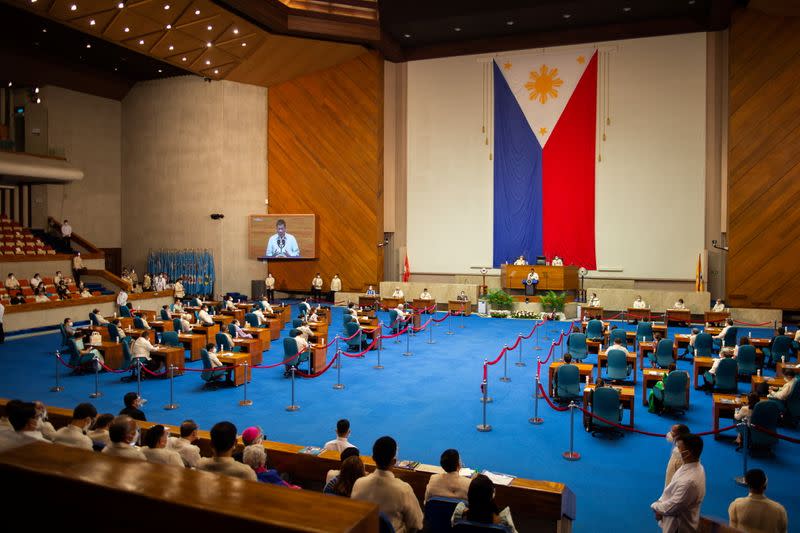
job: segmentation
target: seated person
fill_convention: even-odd
[[[114,419],[109,427],[109,434],[110,444],[103,448],[101,453],[114,456],[146,461],[146,457],[139,448],[136,447],[136,441],[139,436],[139,430],[136,420],[126,415],[119,415]]]
[[[113,318],[112,322],[117,328],[119,335],[119,339],[112,339],[112,341],[118,341],[116,342],[123,341],[121,340],[127,336],[127,335],[122,325],[121,319],[117,318]]]
[[[224,304],[224,310],[228,311],[232,311],[236,310],[236,306],[232,296],[229,296],[225,299]]]
[[[99,370],[104,361],[103,357],[97,349],[93,348],[88,348],[84,347],[89,343],[90,336],[78,331],[76,331],[73,337],[76,346],[81,356],[87,355],[91,355],[93,359],[92,365],[95,370]]]
[[[19,291],[12,297],[10,301],[11,305],[15,305],[24,304],[26,303],[25,299],[21,291]]]
[[[636,309],[646,309],[647,305],[640,295],[637,295],[637,296],[633,303],[632,307]]]
[[[787,407],[787,401],[791,395],[797,382],[796,370],[789,368],[783,370],[785,384],[779,389],[777,391],[775,387],[771,387],[772,392],[768,396],[769,399],[775,401],[778,405],[782,413],[785,412]]]
[[[555,255],[551,263],[552,266],[563,266],[563,260],[557,255]]]
[[[208,307],[204,303],[198,313],[198,323],[203,326],[213,326],[214,322],[208,312]]]
[[[263,444],[259,443],[253,445],[249,445],[244,448],[242,460],[243,464],[248,465],[255,473],[258,481],[279,486],[295,489],[300,489],[301,487],[291,484],[285,481],[275,469],[266,469],[267,454]]]
[[[725,310],[725,306],[724,302],[720,299],[716,299],[715,305],[713,306],[712,311],[715,312],[724,312]]]
[[[359,449],[354,446],[350,446],[343,449],[340,453],[340,463],[344,463],[345,460],[350,457],[360,457],[360,453]],[[332,481],[335,481],[335,478],[339,475],[340,471],[339,469],[331,469],[326,473],[325,486],[326,490],[330,486],[332,486]],[[326,492],[325,490],[322,492]]]
[[[319,317],[317,313],[318,308],[312,310],[310,315],[308,315],[307,320],[308,323],[319,323],[320,321]]]
[[[37,289],[42,282],[42,280],[39,273],[35,273],[33,277],[29,280],[30,285],[33,290]]]
[[[92,441],[95,447],[101,448],[110,444],[109,429],[110,425],[115,417],[110,413],[104,413],[95,418],[94,422],[86,433],[86,434]]]
[[[618,337],[616,338],[615,338],[613,343],[610,347],[609,345],[608,351],[615,350],[624,352],[627,356],[628,352],[627,347],[622,343],[622,339]]]
[[[4,283],[6,289],[11,290],[16,289],[20,289],[20,283],[15,277],[13,273],[9,273]]]
[[[465,291],[462,290],[457,296],[456,300],[465,302],[469,301],[469,297],[466,295]]]
[[[588,302],[588,306],[593,307],[600,307],[600,300],[596,293],[592,293],[592,295]]]
[[[712,366],[708,371],[703,374],[704,384],[703,388],[708,390],[713,389],[716,381],[715,375],[720,362],[724,358],[733,358],[733,351],[729,350],[725,350],[720,353],[720,357],[714,359]]]
[[[267,323],[267,319],[261,309],[252,309],[252,314],[256,316],[258,325],[260,326],[265,324]]]
[[[139,316],[143,326],[143,329],[150,330],[152,330],[152,328],[149,324],[144,315]]]
[[[356,481],[366,476],[366,474],[362,460],[357,454],[353,456],[349,456],[342,461],[341,468],[336,476],[329,481],[323,489],[323,493],[341,496],[349,498],[352,494],[352,490]]]
[[[517,266],[524,266],[528,264],[528,263],[525,258],[524,255],[520,255],[514,262],[513,264]]]
[[[54,285],[58,285],[63,279],[63,276],[61,271],[60,270],[55,273],[53,280]]]
[[[369,286],[365,294],[368,296],[372,296],[376,295],[376,293],[372,285],[369,285]]]
[[[235,319],[232,323],[233,323],[236,338],[243,338],[252,339],[253,335],[244,331],[241,327],[239,320]]]
[[[50,301],[46,294],[46,293],[43,286],[41,286],[36,289],[34,293],[35,295],[35,302],[40,303],[48,302]],[[91,296],[91,294],[88,295]]]
[[[760,401],[760,395],[756,392],[750,392],[747,397],[747,404],[735,410],[734,419],[738,422],[742,421],[751,416],[756,404]],[[737,450],[740,450],[742,446],[742,430],[737,427],[737,436],[736,438]]]
[[[158,424],[149,428],[143,439],[144,446],[141,450],[148,462],[180,467],[183,468],[184,464],[183,460],[178,452],[172,449],[167,448],[169,434],[163,425]]]
[[[80,297],[83,298],[88,298],[92,297],[92,295],[88,288],[85,287],[84,286],[80,292]]]
[[[57,444],[89,450],[93,450],[93,442],[85,433],[94,421],[97,416],[96,408],[90,403],[81,403],[75,407],[70,423],[56,431],[53,442]]]
[[[197,466],[198,470],[208,471],[252,481],[257,481],[257,475],[250,466],[235,461],[232,456],[234,450],[236,446],[237,430],[233,423],[225,421],[214,425],[211,430],[211,446],[213,450],[213,458],[202,458]]]
[[[392,295],[392,298],[397,298],[402,299],[404,298],[404,294],[400,287],[398,285],[394,291]]]
[[[141,286],[138,282],[133,282],[132,285],[132,293],[137,294],[139,294],[143,292],[143,290]]]
[[[692,328],[691,332],[690,332],[688,344],[686,349],[684,355],[691,353],[694,353],[694,345],[696,337],[701,331],[697,328]]]
[[[61,300],[69,299],[69,292],[68,285],[65,279],[62,279],[56,286],[57,294]]]
[[[8,450],[34,442],[49,442],[43,435],[40,429],[41,419],[37,413],[36,406],[33,402],[23,402],[19,400],[10,400],[6,407],[6,416],[11,427],[0,431],[0,452]]]
[[[206,350],[208,354],[210,363],[212,368],[213,369],[224,366],[222,362],[218,358],[218,352],[216,344],[212,343],[208,343],[206,346]],[[232,382],[231,377],[232,367],[227,369],[226,382]]]
[[[564,353],[562,361],[563,359],[564,366],[569,365],[576,366],[572,361],[572,357],[570,353]],[[558,372],[554,372],[553,377],[553,390],[557,392],[558,386]]]
[[[500,510],[494,502],[495,489],[492,482],[486,475],[478,474],[472,479],[468,491],[468,503],[459,502],[454,511],[451,521],[453,525],[462,520],[467,520],[480,523],[506,526],[512,533],[516,533],[509,507]]]
[[[297,344],[298,354],[313,349],[314,345],[307,340],[308,336],[299,330],[297,334],[294,338]],[[290,377],[292,368],[297,368],[299,358],[294,358],[293,360],[286,362],[285,367],[284,377]]]
[[[686,306],[683,299],[679,298],[673,305],[673,309],[680,310],[685,310]]]
[[[421,293],[419,298],[423,300],[432,300],[433,298],[431,294],[426,287],[425,287]]]
[[[405,320],[410,314],[410,312],[406,312],[404,309],[404,305],[401,303],[402,304],[398,304],[395,310],[397,313],[399,321],[400,320]]]
[[[310,337],[314,337],[315,335],[313,331],[308,324],[308,322],[305,317],[304,317],[300,326],[296,328],[302,335],[304,339],[308,340]]]
[[[270,314],[274,314],[274,310],[265,295],[261,300],[261,305],[263,309],[263,312]]]
[[[150,341],[150,330],[143,330],[141,334],[131,345],[131,352],[132,362],[138,362],[145,365],[150,370],[155,372],[160,371],[163,364],[161,361],[153,360],[149,354],[158,350]]]
[[[190,419],[183,421],[180,427],[180,438],[169,437],[167,447],[177,452],[182,459],[184,465],[195,469],[201,458],[200,450],[198,446],[194,443],[199,440],[198,427],[196,423]]]
[[[470,484],[470,479],[460,475],[461,466],[460,456],[458,451],[454,449],[447,449],[441,454],[440,464],[445,473],[431,475],[429,479],[424,498],[425,504],[432,497],[438,497],[455,498],[466,500],[468,491]]]
[[[731,327],[733,327],[733,321],[731,318],[727,318],[725,322],[725,325],[718,335],[714,336],[713,338],[717,340],[724,340],[725,337]]]
[[[99,325],[107,325],[109,322],[103,317],[98,308],[94,308],[91,314],[94,315],[94,316],[96,320]]]

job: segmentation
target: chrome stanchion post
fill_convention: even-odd
[[[376,369],[382,369],[385,367],[381,364],[382,340],[383,342],[382,334],[378,334],[378,349],[377,364],[373,367]],[[379,326],[380,328],[380,323]]]
[[[362,330],[359,326],[359,347],[362,352],[363,350],[363,328]],[[365,355],[366,354],[362,353],[361,357],[365,357]]]
[[[448,331],[445,333],[448,335],[453,335],[454,333],[452,330],[452,323],[451,325],[452,319],[452,315],[451,313],[448,317]]]
[[[542,321],[540,320],[538,324],[536,325],[535,330],[536,336],[535,345],[533,349],[536,351],[540,351],[543,349],[542,348],[539,344],[539,331],[542,325]]]
[[[59,357],[60,359],[60,354],[59,350],[56,350],[55,355],[56,355],[55,360],[55,371],[56,381],[55,386],[51,387],[50,390],[52,392],[60,392],[65,389],[60,385],[60,364]]]
[[[745,476],[748,469],[748,463],[750,423],[750,418],[748,417],[738,424],[738,427],[743,429],[742,434],[742,453],[743,459],[742,472],[742,476],[733,478],[737,485],[744,486],[748,486],[745,480]]]
[[[426,342],[429,344],[434,344],[435,342],[433,339],[433,328],[429,327],[429,340]],[[435,322],[432,317],[436,315],[431,315],[431,319],[429,323],[429,326],[434,326]]]
[[[173,410],[178,408],[180,405],[174,402],[174,374],[175,366],[171,364],[169,368],[170,374],[170,399],[168,404],[164,406],[164,410]]]
[[[484,367],[486,370],[485,374],[487,375],[487,379],[484,379],[483,394],[480,399],[481,402],[486,403],[492,403],[493,399],[488,395],[488,369],[487,361],[488,360],[484,359]]]
[[[508,347],[506,344],[504,347],[503,358],[504,370],[504,374],[499,380],[502,382],[510,382],[511,378],[507,376],[507,361]]]
[[[570,411],[570,437],[569,450],[562,454],[563,458],[569,461],[576,461],[580,459],[580,454],[574,451],[574,416],[577,406],[574,401],[571,401],[569,405]]]
[[[253,402],[247,398],[247,389],[248,383],[250,379],[250,371],[249,364],[246,360],[242,365],[244,368],[243,399],[239,403],[240,406],[249,406],[253,404]],[[292,367],[292,389],[294,389],[294,371],[295,367]],[[234,372],[235,375],[235,369]]]
[[[141,397],[141,385],[142,371],[142,367],[141,358],[137,358],[136,360],[137,370],[137,396]]]
[[[461,322],[460,327],[461,329],[465,328],[464,321],[464,319],[466,312],[465,306],[463,306],[461,312]]]
[[[407,327],[406,337],[407,341],[406,351],[402,353],[402,355],[406,356],[410,356],[413,354],[410,350],[410,340],[411,332],[413,332],[413,320]]]
[[[523,359],[523,336],[521,333],[518,335],[519,339],[519,360],[514,364],[519,367],[523,367],[527,365],[526,364],[522,359]]]
[[[344,385],[341,382],[341,365],[342,367],[341,350],[335,356],[339,359],[337,362],[337,382],[333,386],[334,389],[339,390],[344,389]]]
[[[397,324],[397,335],[395,338],[395,343],[399,343],[401,342],[399,333],[402,331],[402,327],[403,321],[402,319],[398,318],[395,323]]]
[[[483,394],[482,403],[483,404],[482,409],[483,423],[477,426],[477,430],[480,432],[487,432],[492,430],[491,426],[487,424],[487,404],[489,400],[487,397],[488,389],[488,384],[486,379],[482,383]]]
[[[98,358],[95,356],[93,359],[93,364],[95,372],[95,392],[89,395],[90,398],[97,398],[102,397],[102,393],[99,390],[99,374],[100,366]]]
[[[287,406],[286,410],[291,412],[299,410],[300,408],[295,402],[295,379],[296,367],[292,365],[291,370],[291,405]]]
[[[538,405],[540,382],[540,376],[538,368],[539,368],[537,364],[537,371],[535,377],[534,405],[534,413],[533,417],[529,419],[529,422],[534,425],[539,425],[543,423],[543,418],[538,416]]]

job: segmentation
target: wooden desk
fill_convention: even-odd
[[[153,329],[162,333],[165,331],[174,331],[174,326],[172,321],[157,320],[153,320],[148,322]]]
[[[197,361],[201,359],[201,350],[207,345],[207,337],[203,334],[181,333],[179,335],[179,340],[183,345],[185,349],[190,351],[190,361]]]
[[[580,319],[583,323],[585,317],[588,319],[596,319],[601,320],[603,313],[603,307],[580,306]],[[585,323],[584,326],[585,329]]]
[[[92,347],[97,349],[103,356],[106,365],[116,370],[123,368],[123,360],[124,360],[122,344],[108,341],[103,341],[101,345],[94,345]]]
[[[245,311],[238,308],[234,310],[225,310],[221,311],[221,315],[228,316],[235,320],[239,320],[240,324],[244,322]]]
[[[690,334],[676,334],[674,337],[674,343],[677,351],[683,348],[688,348],[690,340]]]
[[[251,312],[255,304],[251,303],[238,303],[236,304],[235,304],[237,308],[242,310],[245,314]]]
[[[268,351],[271,347],[271,330],[268,328],[254,328],[246,327],[241,329],[246,332],[250,334],[261,341],[261,345],[262,351]]]
[[[391,309],[395,309],[399,304],[404,303],[404,298],[382,297],[380,303],[381,307],[386,310]]]
[[[647,322],[651,321],[651,308],[646,308],[640,309],[638,308],[628,307],[626,313],[626,318],[629,320],[634,319],[640,321],[645,321]]]
[[[730,312],[726,311],[722,312],[708,311],[704,311],[704,322],[707,324],[716,324],[721,323],[730,318]]]
[[[528,274],[532,268],[539,276],[539,282],[537,286],[537,290],[573,290],[577,291],[579,289],[578,266],[571,266],[521,265],[521,266],[505,264],[501,266],[501,287],[504,289],[522,290],[524,287],[522,281],[526,279]]]
[[[171,364],[176,367],[174,375],[182,375],[184,372],[184,361],[185,357],[183,348],[163,345],[154,345],[158,350],[150,353],[152,358],[157,359],[162,359],[167,370]]]
[[[665,322],[668,327],[670,323],[682,323],[691,324],[691,311],[687,309],[688,310],[676,309],[667,309],[665,312]]]
[[[380,300],[380,295],[369,295],[371,296],[363,295],[359,295],[358,304],[359,307],[378,307]]]
[[[277,318],[266,318],[266,322],[267,328],[270,333],[271,340],[278,340],[280,337],[281,331],[283,328],[284,324],[281,319],[276,317]]]
[[[156,319],[157,315],[156,311],[152,310],[147,310],[137,309],[132,311],[132,315],[137,316],[144,318],[148,322]]]
[[[751,392],[756,392],[758,386],[762,383],[766,382],[769,387],[782,387],[786,382],[785,378],[781,377],[768,377],[755,375],[751,375]]]
[[[726,418],[733,419],[736,409],[747,403],[746,397],[730,394],[723,394],[713,393],[713,428],[716,432],[720,426],[719,422],[720,418]],[[714,440],[719,439],[719,434],[714,433]]]
[[[634,385],[637,381],[636,362],[637,356],[635,352],[631,352],[627,351],[626,361],[627,359],[627,364],[631,366],[633,379]],[[607,365],[607,350],[598,353],[597,378],[600,378],[602,374],[601,369]]]
[[[128,328],[122,329],[126,335],[134,339],[138,339],[142,334],[146,330],[142,329]],[[154,337],[151,333],[151,342],[155,341]]]
[[[655,347],[656,345],[655,341],[650,341],[646,342],[639,342],[639,355],[640,359],[639,364],[639,369],[642,370],[644,369],[644,361],[647,354],[655,351]],[[673,341],[673,360],[677,362],[677,349]]]
[[[235,346],[239,346],[242,350],[250,355],[251,364],[255,365],[259,365],[263,362],[263,357],[261,345],[261,341],[256,338],[251,339],[241,338],[237,338],[232,340]]]
[[[693,379],[694,387],[696,390],[700,388],[699,385],[699,376],[706,371],[711,369],[713,365],[714,358],[710,357],[695,357],[693,360]]]
[[[718,327],[708,326],[703,328],[703,331],[714,336],[718,335],[722,330],[722,328]]]
[[[211,326],[207,326],[196,324],[192,324],[192,329],[194,333],[199,334],[204,334],[206,337],[206,343],[212,344],[216,344],[215,336],[220,330],[219,325],[215,324]]]
[[[129,317],[117,317],[114,316],[105,318],[110,322],[112,322],[118,318],[120,322],[119,326],[124,328],[128,328],[133,326],[133,318]]]
[[[327,345],[317,345],[313,347],[311,357],[311,372],[313,373],[319,371],[323,369],[327,363]]]
[[[635,403],[634,399],[635,393],[633,386],[612,386],[620,392],[620,403],[624,409],[628,409],[630,413],[630,417],[628,427],[634,427],[634,419]],[[584,387],[584,399],[583,403],[587,410],[591,411],[590,406],[591,391],[595,390],[595,384],[590,384]],[[584,426],[586,426],[590,417],[584,413],[583,418]]]
[[[783,373],[784,369],[792,369],[796,372],[800,372],[800,363],[788,363],[776,362],[776,372],[775,377],[783,377]]]
[[[378,326],[379,322],[378,317],[359,317],[358,322],[362,327],[370,328],[374,328]]]
[[[548,389],[552,397],[555,395],[555,391],[553,387],[554,376],[558,368],[565,364],[563,361],[555,361],[550,364],[548,371]],[[581,382],[585,383],[585,378],[589,377],[590,383],[592,379],[592,374],[594,371],[594,365],[585,363],[571,363],[578,367],[581,380]]]
[[[652,388],[656,383],[660,381],[669,373],[669,369],[655,369],[651,368],[643,371],[642,390],[642,404],[645,406],[649,406],[648,395],[648,389]],[[688,380],[687,382],[687,404],[688,400]]]
[[[432,306],[433,306],[433,309],[425,312],[432,313],[436,311],[436,299],[428,299],[414,298],[411,304],[411,308],[418,311],[426,310]]]
[[[468,301],[449,300],[447,310],[449,312],[455,312],[462,313],[466,316],[470,316],[472,308],[472,303]]]
[[[220,326],[220,329],[227,329],[227,325],[233,322],[234,318],[232,316],[221,314],[215,314],[217,315],[212,315],[212,319],[214,323]]]
[[[76,328],[80,331],[84,331],[88,333],[86,334],[91,334],[93,332],[98,332],[103,340],[107,341],[111,340],[109,335],[108,329],[105,325],[101,326],[96,326],[91,325],[81,328]]]
[[[225,365],[242,365],[246,363],[250,364],[250,354],[241,352],[219,352],[217,355],[218,360]],[[230,371],[233,374],[231,378],[235,386],[239,386],[245,383],[245,366],[237,366]],[[251,369],[248,365],[246,377],[247,382],[251,382]]]

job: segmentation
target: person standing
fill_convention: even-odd
[[[265,281],[265,287],[267,299],[274,302],[274,297],[275,279],[271,273],[272,272],[268,272]]]
[[[0,344],[4,344],[5,336],[3,323],[4,317],[5,307],[0,301]]]
[[[80,253],[81,252],[77,252],[72,261],[73,275],[76,284],[80,282],[80,275],[87,270],[83,263]]]
[[[665,481],[664,487],[669,485],[675,473],[683,463],[680,451],[677,445],[677,441],[684,436],[690,434],[688,426],[681,424],[676,424],[671,427],[670,432],[666,434],[666,440],[672,444],[672,449],[666,470]]]
[[[730,526],[739,530],[758,533],[784,533],[788,531],[788,518],[786,510],[782,505],[768,498],[764,495],[767,485],[767,478],[762,469],[751,469],[746,472],[745,478],[749,491],[748,496],[735,499],[728,508]]]
[[[116,302],[119,307],[122,307],[126,305],[128,300],[128,295],[124,288],[121,288],[119,292],[117,297]]]
[[[179,299],[183,299],[185,296],[185,289],[182,282],[183,277],[179,277],[176,281],[173,288],[174,292],[174,298]]]
[[[537,286],[539,282],[539,276],[532,267],[523,283],[525,286],[525,292],[526,296],[535,295]]]
[[[697,531],[699,527],[701,505],[705,495],[705,471],[699,460],[703,449],[702,437],[692,434],[682,436],[678,440],[678,446],[683,464],[675,473],[671,481],[664,489],[659,499],[651,504],[651,508],[659,525],[664,533],[676,533],[688,531]]]
[[[321,277],[319,272],[317,272],[311,283],[312,297],[315,301],[320,301],[322,294],[323,281]]]
[[[71,249],[71,242],[72,228],[67,219],[65,219],[61,227],[61,231],[64,244],[67,249]]]
[[[342,291],[342,284],[341,280],[337,274],[335,274],[330,283],[330,288],[332,295],[332,299],[335,303],[336,299],[336,293]]]

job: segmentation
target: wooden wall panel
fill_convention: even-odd
[[[800,308],[800,221],[800,152],[800,47],[800,17],[769,15],[751,8],[738,10],[733,14],[730,34],[729,113],[729,148],[728,211],[729,249],[727,271],[727,299],[730,306],[793,309]]]
[[[376,53],[366,53],[342,64],[271,87],[268,96],[268,183],[269,213],[317,213],[319,260],[288,262],[273,261],[268,264],[279,288],[308,289],[315,272],[320,272],[324,279],[326,291],[332,274],[339,272],[344,290],[361,288],[382,278],[383,266],[382,248],[376,246],[383,238],[383,61]]]

